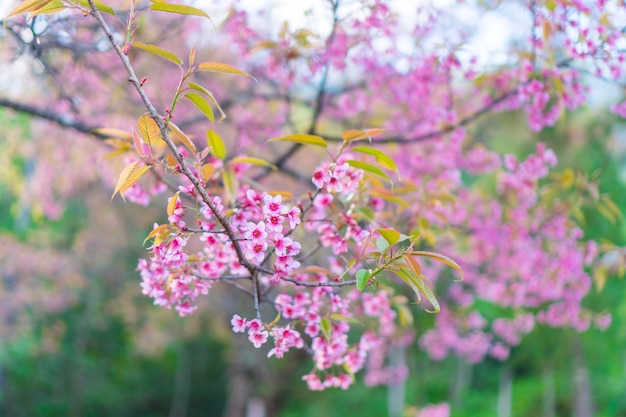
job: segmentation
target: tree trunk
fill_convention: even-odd
[[[511,368],[509,365],[503,365],[500,372],[499,383],[499,387],[497,409],[497,413],[498,417],[511,417],[512,401],[512,384],[513,376]]]
[[[593,417],[593,409],[591,388],[589,378],[588,370],[584,361],[584,353],[580,341],[577,341],[574,350],[575,372],[575,390],[576,394],[574,407],[574,417]]]
[[[189,347],[181,344],[178,350],[178,354],[176,370],[174,380],[174,385],[169,417],[186,417],[189,404],[191,377],[191,365],[192,359],[189,351]]]
[[[391,383],[388,386],[388,394],[387,398],[388,402],[388,413],[389,417],[400,417],[403,415],[405,402],[405,394],[406,384],[404,380],[399,382]],[[406,365],[406,346],[396,346],[392,348],[390,355],[390,365],[396,367]]]
[[[547,366],[543,371],[543,392],[542,415],[544,417],[555,417],[555,391],[554,370],[551,366]]]
[[[460,358],[457,358],[457,367],[456,378],[453,383],[450,396],[453,409],[462,409],[462,402],[464,394],[471,380],[472,370],[472,365],[469,364],[464,360]]]

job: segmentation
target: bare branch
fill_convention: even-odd
[[[310,287],[341,287],[351,285],[356,285],[356,280],[341,281],[335,282],[332,281],[328,282],[305,282],[290,278],[280,278],[284,281],[290,282],[294,284],[299,286]]]
[[[34,116],[57,124],[62,127],[72,129],[82,133],[90,135],[100,139],[107,138],[108,137],[94,131],[97,127],[92,126],[77,120],[70,115],[62,115],[27,104],[16,102],[9,99],[0,97],[0,106],[12,109],[16,111]]]

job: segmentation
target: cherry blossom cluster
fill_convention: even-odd
[[[258,141],[284,134],[285,126],[294,126],[293,114],[304,108],[314,109],[309,133],[336,139],[336,126],[389,128],[388,136],[369,144],[389,152],[403,175],[392,188],[364,180],[366,172],[353,166],[347,150],[311,171],[291,173],[296,180],[307,179],[297,190],[300,199],[269,191],[268,173],[255,180],[242,164],[209,154],[215,150],[170,149],[177,161],[165,163],[154,158],[152,145],[140,144],[135,152],[154,167],[155,178],[131,185],[124,194],[128,200],[145,205],[178,177],[179,193],[169,199],[167,222],[153,228],[149,259],[139,260],[142,293],[185,317],[197,309],[198,296],[207,294],[214,283],[242,279],[255,304],[273,305],[282,314],[278,322],[264,323],[260,305],[255,305],[257,318],[232,317],[233,331],[246,334],[257,349],[274,340],[268,355],[281,358],[293,348],[311,351],[315,367],[304,379],[311,389],[348,388],[356,372],[364,369],[367,384],[391,383],[406,377],[406,367],[388,365],[389,351],[414,343],[412,330],[398,327],[395,292],[393,277],[376,277],[382,290],[339,288],[357,268],[374,266],[376,228],[389,227],[424,238],[414,244],[445,253],[461,263],[466,279],[447,288],[433,329],[420,335],[419,345],[437,360],[453,353],[473,363],[490,356],[503,361],[535,323],[585,330],[592,325],[606,329],[611,316],[594,314],[581,306],[592,285],[589,273],[597,257],[560,198],[548,198],[541,188],[558,162],[553,152],[542,145],[519,163],[513,155],[502,156],[472,136],[470,125],[488,112],[524,111],[531,131],[555,125],[565,111],[578,108],[587,100],[581,69],[614,84],[623,81],[625,11],[622,0],[564,1],[527,4],[531,21],[527,48],[496,70],[486,70],[462,35],[447,33],[455,13],[433,5],[416,10],[417,20],[407,34],[421,45],[408,53],[398,46],[407,36],[391,1],[362,1],[358,12],[337,2],[328,34],[276,24],[257,30],[246,12],[234,6],[222,30],[237,53],[246,59],[245,67],[263,86],[251,88],[250,80],[210,84],[214,97],[243,98],[228,109],[231,115],[219,129],[232,133],[228,152],[243,155]],[[84,114],[104,114],[120,105],[97,78],[109,67],[108,54],[94,54],[84,71],[68,64],[69,94],[89,99],[94,91],[74,91],[81,86],[96,86],[104,101],[85,100]],[[141,88],[155,97],[177,90],[178,80],[163,73],[141,78]],[[509,313],[497,319],[481,316],[479,301],[494,304]],[[446,276],[441,267],[425,261],[421,269],[435,283]],[[185,130],[190,139],[206,135],[206,125],[189,122]],[[181,119],[187,109],[182,102],[176,109],[168,104],[164,120]],[[180,38],[172,37],[159,44],[182,55]],[[133,64],[138,71],[150,72],[152,62],[138,57]],[[208,163],[215,172],[206,179],[199,172],[201,164]],[[225,177],[228,169],[241,183],[229,188]],[[122,107],[119,125],[128,125],[129,107]],[[49,193],[43,197],[50,212],[58,212]],[[625,103],[613,106],[615,114],[626,116]],[[353,319],[368,325],[359,335]],[[280,293],[274,300],[262,296],[275,289]],[[54,108],[66,112],[70,104],[56,104]],[[460,48],[432,47],[443,44],[464,46]],[[385,141],[402,145],[384,148]]]
[[[312,391],[334,387],[346,389],[354,382],[354,374],[366,368],[365,381],[368,386],[395,382],[405,379],[409,374],[405,366],[393,366],[386,364],[385,358],[389,347],[394,344],[410,344],[413,339],[412,332],[400,329],[395,323],[396,313],[392,308],[388,292],[383,290],[373,293],[350,290],[343,298],[340,291],[334,291],[329,287],[314,287],[309,293],[298,290],[293,293],[281,293],[275,297],[275,306],[282,320],[289,320],[288,325],[262,324],[257,319],[249,320],[236,315],[231,320],[234,332],[248,332],[248,338],[255,347],[259,348],[272,336],[274,345],[267,355],[280,358],[292,348],[301,349],[305,348],[313,352],[314,370],[302,377]],[[356,343],[349,343],[350,321],[360,321],[371,329],[364,331]],[[315,282],[325,283],[327,277],[317,276]],[[306,336],[306,340],[302,337],[302,333]]]
[[[243,245],[245,258],[260,264],[269,254],[268,250],[272,249],[275,256],[274,266],[275,274],[271,277],[274,281],[290,276],[301,264],[295,259],[301,249],[301,244],[288,236],[301,222],[301,210],[298,206],[288,207],[284,205],[280,194],[273,196],[266,193],[259,194],[253,190],[247,190],[246,197],[242,202],[242,206],[233,218],[233,226],[238,227],[243,235],[245,240]]]

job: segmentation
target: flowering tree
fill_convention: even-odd
[[[618,83],[623,81],[626,10],[622,1],[535,1],[505,4],[464,4],[450,8],[429,4],[410,11],[414,18],[407,23],[392,1],[328,1],[314,12],[320,27],[295,27],[289,21],[277,28],[257,20],[269,18],[266,11],[256,16],[234,3],[217,30],[214,15],[188,5],[161,1],[25,0],[10,12],[5,25],[7,34],[51,84],[36,99],[45,107],[0,97],[0,104],[102,140],[109,148],[108,158],[123,161],[112,194],[145,206],[154,198],[168,215],[147,234],[148,255],[138,263],[143,294],[183,317],[193,313],[214,285],[223,284],[249,295],[251,308],[229,317],[233,330],[278,359],[294,348],[311,354],[313,369],[303,377],[310,389],[348,388],[362,369],[366,384],[390,384],[408,377],[407,366],[386,360],[394,348],[414,343],[413,314],[426,314],[411,305],[421,301],[425,313],[437,313],[434,327],[417,335],[419,345],[436,361],[453,354],[475,364],[489,356],[503,361],[537,322],[584,331],[591,325],[605,329],[611,317],[584,309],[580,303],[590,290],[600,247],[583,236],[576,223],[583,221],[581,207],[595,207],[609,218],[618,218],[619,211],[607,196],[599,194],[596,179],[568,169],[556,172],[557,156],[541,142],[523,161],[488,148],[475,127],[491,113],[523,111],[533,133],[553,125],[565,114],[586,103],[585,74]],[[490,66],[479,54],[480,31],[464,24],[461,15],[490,16],[508,7],[524,17],[522,37],[510,40],[510,52],[500,65]],[[58,212],[64,191],[50,174],[46,193],[37,201],[48,216]],[[483,316],[478,306],[485,303],[499,307],[499,317]],[[626,101],[611,109],[626,118]],[[82,164],[79,177],[92,170]],[[604,274],[596,282],[601,289]]]

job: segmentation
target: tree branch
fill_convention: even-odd
[[[103,139],[109,137],[93,131],[98,128],[76,120],[72,115],[62,115],[27,104],[16,102],[9,99],[0,97],[0,106],[37,117],[57,124],[62,127],[72,129],[85,134],[93,136],[99,139]]]
[[[92,14],[106,35],[114,50],[120,59],[129,76],[129,81],[132,83],[149,113],[150,117],[154,120],[158,127],[161,135],[171,151],[175,159],[179,165],[182,173],[191,183],[203,201],[209,208],[217,220],[224,229],[226,234],[229,238],[237,255],[239,263],[243,266],[253,275],[257,268],[245,258],[243,251],[238,241],[234,230],[228,220],[218,209],[206,190],[192,171],[169,134],[166,124],[148,97],[129,60],[120,47],[115,39],[111,29],[104,19],[101,13],[95,6],[94,0],[88,0]]]
[[[355,285],[357,280],[352,280],[335,282],[329,281],[331,282],[305,282],[299,281],[295,279],[289,278],[280,278],[284,281],[290,282],[294,284],[299,286],[310,287],[341,287],[351,285]]]

